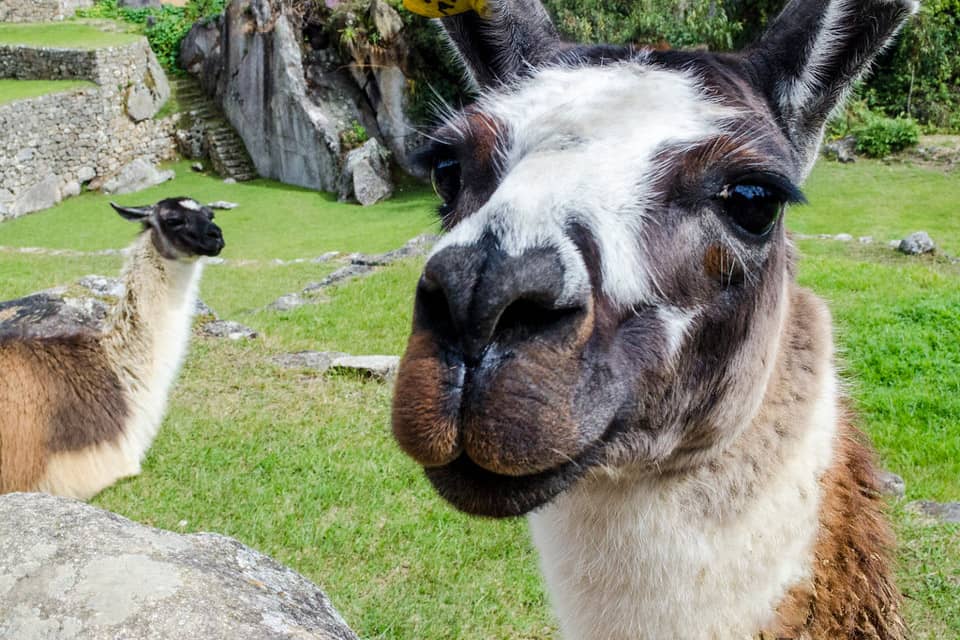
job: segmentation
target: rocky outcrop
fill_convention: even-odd
[[[392,160],[411,171],[405,162],[407,152],[418,143],[419,136],[407,117],[409,82],[403,70],[407,50],[402,36],[403,22],[395,10],[384,0],[372,0],[366,17],[378,36],[376,41],[351,43],[346,58],[328,36],[308,38],[299,18],[289,11],[285,0],[232,0],[221,19],[195,24],[181,45],[180,64],[199,77],[206,92],[215,97],[232,125],[240,132],[259,174],[289,183],[329,191],[337,191],[350,136],[359,129],[392,152]]]
[[[348,627],[322,590],[303,576],[231,538],[207,533],[184,535],[147,527],[94,507],[69,499],[37,494],[7,494],[0,499],[0,605],[0,638],[169,640],[198,637],[207,640],[235,640],[239,638],[317,640],[356,640],[356,636]]]
[[[303,36],[280,2],[273,3],[268,0],[232,0],[219,24],[219,41],[214,43],[209,25],[196,27],[181,49],[181,59],[188,67],[201,72],[201,82],[207,91],[215,96],[231,124],[239,132],[259,174],[291,184],[327,191],[336,191],[341,163],[340,135],[362,117],[350,95],[351,89],[348,82],[337,82],[336,73],[321,88],[309,88],[304,74],[300,43]]]
[[[393,194],[394,188],[391,176],[390,153],[380,145],[376,139],[370,139],[358,148],[349,152],[346,157],[340,180],[339,197],[340,202],[355,201],[364,206],[369,206],[390,198]]]
[[[909,255],[919,255],[929,253],[933,253],[936,249],[936,245],[927,232],[923,231],[919,231],[909,235],[901,240],[897,247],[900,252]]]
[[[105,194],[122,194],[136,192],[162,183],[173,179],[176,173],[172,170],[161,170],[156,167],[146,158],[138,158],[122,168],[118,173],[105,181],[100,188]]]

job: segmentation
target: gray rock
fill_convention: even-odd
[[[204,302],[198,298],[196,301],[194,313],[195,313],[195,317],[202,318],[211,318],[215,320],[219,319],[218,314]]]
[[[925,231],[919,231],[911,234],[899,242],[897,249],[901,252],[908,255],[917,255],[929,253],[933,253],[936,249],[934,242]]]
[[[835,240],[843,242],[849,242],[853,241],[853,236],[849,234],[845,233],[835,235],[834,238]]]
[[[221,210],[231,210],[236,209],[239,205],[236,203],[227,201],[220,200],[220,201],[211,202],[207,206],[212,209]]]
[[[858,238],[858,242],[861,244],[866,245],[871,244],[874,242],[874,238],[871,236],[863,236]]]
[[[894,473],[887,471],[879,471],[877,476],[883,495],[902,499],[905,495],[905,482],[902,477]]]
[[[38,293],[18,299],[0,303],[0,335],[19,335],[44,337],[82,333],[94,333],[100,331],[110,309],[108,304],[96,298],[82,298],[68,297],[61,291]]]
[[[208,337],[223,338],[234,340],[243,340],[254,339],[258,337],[258,333],[254,330],[239,323],[234,321],[224,320],[218,320],[212,322],[206,323],[200,327],[200,333]]]
[[[80,183],[76,181],[68,181],[61,189],[61,197],[64,198],[76,196],[80,194],[82,190]]]
[[[267,640],[356,640],[354,635],[323,592],[303,576],[233,539],[210,533],[184,535],[147,527],[81,502],[40,494],[8,494],[0,497],[0,604],[0,637],[18,639],[153,640],[261,638]]]
[[[336,258],[340,255],[340,252],[335,251],[331,251],[323,254],[322,255],[312,259],[311,262],[316,263],[324,263]]]
[[[371,138],[360,147],[349,152],[346,157],[340,181],[339,201],[355,200],[364,206],[372,205],[392,197],[394,188],[390,174],[390,154],[375,138]]]
[[[172,170],[161,171],[144,158],[138,158],[122,168],[117,174],[104,182],[100,190],[107,194],[120,194],[131,193],[151,187],[173,179],[176,175]]]
[[[77,281],[78,286],[82,287],[94,294],[100,297],[105,297],[118,298],[122,297],[125,291],[125,287],[120,278],[95,275],[86,275]]]
[[[223,180],[223,183],[227,185],[233,185],[237,184],[237,180],[233,178],[227,178]]]
[[[54,175],[50,175],[24,191],[16,195],[16,201],[9,207],[10,215],[16,217],[53,207],[61,201],[60,178]]]
[[[191,165],[191,169],[195,172],[202,173],[204,170],[204,165],[200,162],[196,162]]]
[[[360,276],[369,274],[373,271],[373,267],[366,265],[350,264],[335,271],[319,281],[308,284],[304,289],[304,293],[313,293],[321,290],[338,283]]]
[[[382,380],[386,380],[392,377],[396,373],[400,360],[398,356],[375,355],[359,356],[352,356],[348,355],[334,358],[329,367],[330,371],[348,371]]]
[[[77,172],[77,178],[81,183],[85,183],[93,180],[96,176],[96,170],[92,167],[81,167]]]
[[[396,39],[403,29],[403,20],[394,8],[389,5],[385,0],[371,0],[369,11],[370,17],[373,24],[379,34],[382,41],[390,42]]]
[[[364,254],[351,254],[350,259],[352,265],[385,266],[402,259],[425,255],[437,240],[439,236],[424,234],[409,240],[403,247],[381,254],[370,255]]]
[[[165,74],[154,54],[149,52],[146,70],[140,81],[130,86],[126,96],[126,113],[135,122],[141,122],[155,116],[168,100],[171,94],[170,87]]]
[[[289,311],[308,304],[308,301],[301,295],[297,293],[292,293],[281,296],[267,307],[269,310],[278,311]]]
[[[118,0],[117,6],[134,9],[155,8],[160,8],[161,4],[160,0]]]
[[[889,240],[887,244],[890,248],[894,249],[898,249],[900,245],[901,241],[902,240],[893,239],[895,240]]]
[[[347,354],[335,352],[301,351],[302,352],[289,353],[271,357],[270,361],[274,364],[280,367],[290,369],[309,369],[321,372],[327,371],[333,364],[336,359],[347,356]]]
[[[940,521],[946,523],[960,523],[960,502],[940,503],[932,501],[914,501],[907,504],[907,508],[914,512]]]
[[[178,59],[180,67],[195,75],[202,75],[206,64],[219,64],[220,36],[220,19],[214,20],[203,20],[194,24],[181,42]]]
[[[841,139],[827,142],[823,147],[823,153],[827,158],[836,160],[842,163],[851,163],[856,161],[856,147],[857,141],[854,136],[847,136]]]
[[[228,119],[241,136],[259,175],[308,188],[335,191],[340,170],[340,135],[357,116],[356,107],[335,85],[335,78],[316,95],[309,95],[302,62],[301,44],[302,36],[285,14],[284,3],[272,3],[268,0],[236,0],[229,4],[224,15],[220,39],[222,63],[213,88],[209,77],[203,80],[207,92],[217,96]]]

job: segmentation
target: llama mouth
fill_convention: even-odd
[[[586,467],[572,460],[558,467],[536,474],[524,476],[508,476],[489,471],[478,465],[465,454],[461,454],[455,461],[440,467],[425,468],[425,474],[438,493],[455,508],[471,515],[499,518],[522,516],[546,504],[573,484],[583,474]]]

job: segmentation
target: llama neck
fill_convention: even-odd
[[[566,638],[676,638],[749,639],[774,622],[778,605],[792,587],[811,577],[813,548],[819,527],[820,478],[832,460],[837,418],[837,393],[827,313],[809,293],[796,292],[780,352],[761,410],[734,443],[704,466],[669,476],[625,472],[593,475],[529,518],[549,590]]]
[[[202,261],[167,260],[158,253],[151,239],[151,231],[141,235],[133,246],[125,266],[123,276],[125,291],[113,314],[104,337],[104,345],[126,391],[131,406],[125,432],[125,448],[129,457],[138,462],[152,442],[165,412],[168,395],[187,349],[202,267]]]

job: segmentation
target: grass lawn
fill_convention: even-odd
[[[22,80],[9,79],[0,79],[0,105],[11,102],[57,93],[61,93],[85,88],[96,87],[94,83],[83,81]]]
[[[239,202],[241,208],[218,214],[229,245],[224,257],[267,260],[256,265],[210,265],[202,285],[202,297],[224,316],[260,329],[262,339],[245,343],[196,339],[172,399],[170,412],[140,475],[97,496],[94,503],[139,521],[178,531],[215,531],[234,536],[304,573],[323,587],[351,626],[364,638],[552,638],[555,633],[524,521],[484,521],[457,514],[436,496],[416,466],[398,451],[389,434],[390,387],[349,375],[325,376],[274,368],[267,360],[272,354],[299,349],[333,349],[356,353],[400,353],[404,347],[420,260],[404,262],[332,290],[326,303],[282,313],[256,311],[265,303],[321,277],[336,264],[274,265],[268,259],[316,256],[328,250],[374,252],[396,247],[415,234],[436,229],[429,213],[433,197],[416,189],[371,210],[335,204],[327,197],[265,181],[231,186],[178,167],[178,180],[147,193],[122,197],[124,203],[148,202],[174,193]],[[879,246],[803,240],[800,279],[830,301],[836,321],[838,343],[862,422],[877,444],[884,464],[906,477],[909,499],[960,500],[960,268],[941,259],[909,258]],[[957,191],[933,172],[861,161],[854,168],[821,164],[806,190],[813,205],[790,212],[790,227],[803,232],[870,234],[881,240],[923,228],[953,252],[960,253],[960,230],[946,212]],[[926,524],[894,504],[893,512],[900,538],[900,578],[915,639],[960,638],[960,527]],[[66,201],[53,210],[0,225],[0,245],[93,250],[126,245],[134,231],[106,208],[106,198],[90,194]],[[119,257],[41,256],[0,251],[0,300],[94,273],[113,273],[119,268]],[[888,201],[887,215],[873,219],[862,197],[866,181],[877,186],[876,202]],[[897,215],[892,200],[896,182],[904,189],[931,188],[932,193],[903,194],[903,202],[928,202]]]
[[[27,45],[48,48],[75,49],[96,49],[129,44],[142,37],[136,34],[102,30],[90,24],[67,22],[55,22],[53,23],[0,23],[0,44]]]

